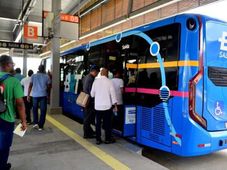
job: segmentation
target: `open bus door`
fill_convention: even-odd
[[[134,53],[130,53],[129,51],[125,50],[126,51],[122,54],[125,59],[124,64],[125,64],[124,73],[124,91],[123,96],[124,106],[124,110],[122,130],[122,136],[129,137],[135,137],[136,135],[136,105],[137,101],[136,96],[136,84],[137,64],[137,55],[134,55]]]

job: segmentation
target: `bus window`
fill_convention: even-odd
[[[138,59],[138,65],[139,65],[137,81],[137,88],[148,88],[152,89],[159,90],[161,86],[161,81],[162,83],[160,68],[154,65],[158,62],[156,56],[151,56],[149,51],[150,47],[148,43],[144,40],[138,36],[137,41],[139,45],[137,50],[140,51]],[[166,62],[175,61],[177,63],[179,55],[179,38],[180,28],[179,24],[173,24],[158,29],[150,30],[145,33],[150,36],[152,40],[158,42],[160,46],[160,54],[164,63]],[[178,86],[178,68],[176,63],[176,66],[170,67],[165,67],[166,83],[170,90],[177,90]],[[148,107],[152,107],[156,105],[161,102],[158,95],[154,94],[138,93],[138,101],[140,105]],[[151,64],[149,65],[143,68],[143,64]]]
[[[136,37],[132,35],[132,36],[127,37],[122,39],[120,43],[120,48],[119,46],[121,53],[120,55],[123,61],[123,70],[124,68],[123,77],[125,89],[125,92],[123,96],[124,104],[127,105],[131,105],[136,104],[136,93],[134,92],[129,92],[128,94],[128,89],[135,89],[136,87],[137,63],[137,59],[138,53],[134,51],[133,46],[133,37]]]

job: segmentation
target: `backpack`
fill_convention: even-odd
[[[6,112],[7,107],[6,102],[6,100],[4,98],[4,91],[5,87],[4,86],[3,81],[9,77],[11,75],[8,74],[6,74],[0,78],[0,114],[1,114],[5,112]]]

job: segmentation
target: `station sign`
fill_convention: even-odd
[[[79,17],[78,16],[70,15],[62,13],[60,13],[60,34],[59,36],[64,39],[73,40],[78,40],[79,31],[79,27],[78,25],[79,21]],[[43,37],[51,37],[51,30],[53,30],[53,26],[54,16],[53,12],[45,11],[43,11],[43,23],[45,23],[41,26],[43,26]]]
[[[10,42],[4,41],[0,41],[0,47],[3,48],[12,48],[27,49],[33,49],[33,44],[23,43]]]
[[[60,13],[60,20],[63,21],[74,23],[79,23],[79,17],[78,16],[70,15],[64,13]],[[52,12],[47,11],[43,11],[43,18],[45,18]]]
[[[24,38],[29,39],[38,39],[38,27],[36,26],[28,26],[26,23],[24,26]]]

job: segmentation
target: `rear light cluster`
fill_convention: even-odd
[[[205,119],[197,113],[196,113],[195,109],[196,97],[196,84],[199,82],[203,75],[204,70],[203,67],[203,47],[204,41],[203,43],[202,25],[203,27],[202,22],[200,17],[198,17],[200,32],[199,42],[200,41],[199,51],[200,49],[199,54],[199,72],[190,80],[189,89],[189,113],[191,118],[200,125],[204,128],[207,128],[207,123]]]
[[[199,71],[199,73],[197,73],[195,77],[192,77],[194,78],[190,80],[189,89],[189,112],[190,116],[193,120],[199,124],[204,128],[208,127],[207,126],[207,123],[205,119],[198,114],[196,113],[195,109],[196,89],[196,85],[198,82],[202,77],[202,71]]]
[[[211,143],[208,143],[204,144],[198,144],[199,149],[200,148],[211,147]]]

